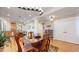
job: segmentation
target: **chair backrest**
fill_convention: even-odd
[[[15,38],[18,48],[18,52],[22,52],[22,50],[19,40],[20,42],[20,38],[24,36],[20,33],[16,33]]]
[[[40,50],[43,51],[48,51],[50,43],[50,41],[49,37],[47,33],[45,33],[43,37],[42,46]]]
[[[4,35],[9,36],[10,37],[11,35],[12,37],[14,32],[8,31],[9,32],[4,32]]]
[[[28,39],[33,39],[34,35],[34,33],[32,32],[28,32]]]

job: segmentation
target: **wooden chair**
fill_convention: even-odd
[[[49,48],[50,40],[45,41],[47,40],[43,40],[42,45],[42,46],[39,51],[42,52],[47,52]]]
[[[51,40],[44,39],[42,42],[42,44],[40,48],[38,48],[34,47],[27,50],[27,52],[48,52],[50,41]]]
[[[47,52],[49,48],[49,45],[50,45],[50,39],[49,39],[48,33],[46,33],[44,34],[43,39],[42,41],[39,42],[40,44],[34,44],[36,47],[34,47],[33,49],[29,50],[34,52]],[[38,47],[37,46],[38,46]]]
[[[43,39],[41,48],[38,50],[41,52],[47,52],[49,48],[50,42],[50,41],[49,37],[47,33],[45,33]]]
[[[17,44],[18,50],[18,52],[22,52],[22,50],[19,42],[20,36],[17,34],[16,33],[15,40]]]
[[[20,33],[16,33],[15,38],[15,40],[17,44],[18,48],[18,52],[22,52],[22,48],[20,44],[20,38],[24,36],[24,34]],[[23,45],[23,42],[22,43]]]
[[[29,48],[27,52],[48,52],[49,47],[50,43],[50,39],[49,38],[48,33],[45,33],[43,37],[43,40],[41,42],[41,47],[40,48],[36,47],[34,47],[30,49]],[[37,46],[36,44],[35,46]]]
[[[4,32],[4,36],[5,35],[10,37],[14,35],[12,34],[15,32],[7,31],[9,32]]]
[[[34,35],[34,33],[32,32],[28,32],[28,39],[33,39]]]

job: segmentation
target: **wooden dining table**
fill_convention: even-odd
[[[41,47],[42,41],[44,39],[29,39],[29,41],[27,41],[24,47],[25,51],[27,51],[33,48],[33,47],[39,49]]]

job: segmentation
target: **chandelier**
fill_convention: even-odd
[[[38,8],[30,7],[17,7],[20,9],[31,11],[35,11],[39,13],[40,17],[43,13],[43,12],[42,8]]]

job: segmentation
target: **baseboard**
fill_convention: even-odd
[[[60,39],[52,38],[54,40],[60,41],[67,43],[78,45],[79,45],[79,44],[71,42],[65,41],[63,39],[61,40]]]

